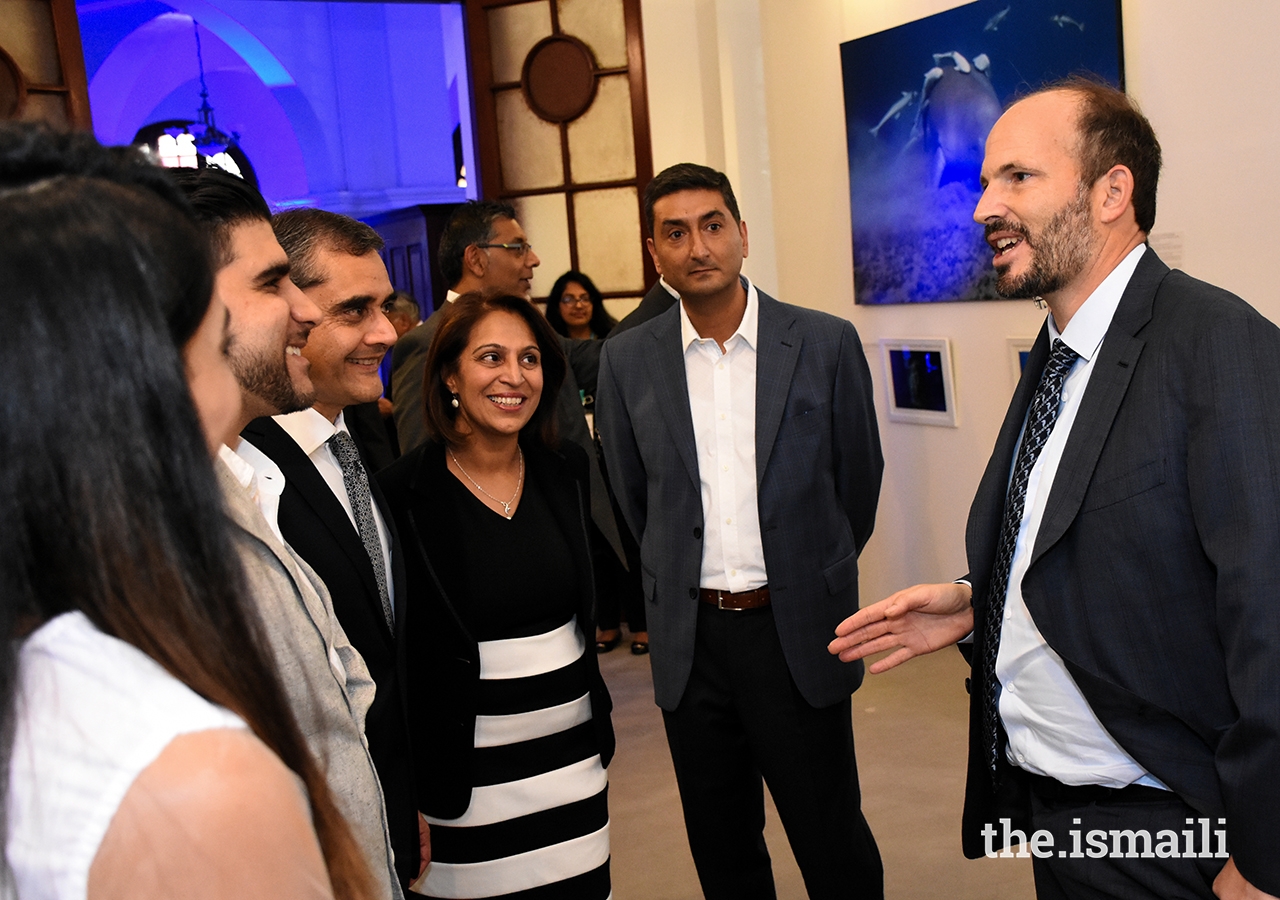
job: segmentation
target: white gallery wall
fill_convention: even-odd
[[[850,222],[839,43],[962,5],[951,0],[642,0],[655,172],[683,160],[724,169],[733,181],[750,234],[751,253],[744,270],[763,289],[790,303],[821,309],[853,320],[870,355],[886,463],[876,533],[861,558],[863,603],[918,581],[945,580],[964,574],[963,532],[966,513],[1015,383],[1006,339],[1034,336],[1045,316],[1027,301],[876,307],[854,306]],[[1238,293],[1273,320],[1280,322],[1280,295],[1272,268],[1280,254],[1280,181],[1275,160],[1280,149],[1280,99],[1273,74],[1275,35],[1280,34],[1280,2],[1247,0],[1210,4],[1197,0],[1122,0],[1127,87],[1153,122],[1165,153],[1155,234],[1181,245],[1180,268]],[[955,366],[959,425],[956,429],[888,422],[876,342],[883,337],[949,337]]]

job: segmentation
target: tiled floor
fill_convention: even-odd
[[[877,837],[885,864],[887,900],[1031,900],[1034,896],[1029,859],[964,860],[959,835],[965,761],[968,698],[962,686],[966,668],[958,652],[948,650],[919,659],[882,676],[870,676],[853,698],[854,724],[865,813]],[[684,832],[676,788],[658,707],[654,706],[648,658],[630,656],[627,642],[599,659],[613,697],[618,750],[609,772],[614,896],[617,900],[695,900],[701,896]],[[769,809],[766,837],[773,858],[779,900],[805,900],[803,885],[774,810]]]

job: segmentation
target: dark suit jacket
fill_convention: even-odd
[[[392,404],[401,453],[405,453],[428,441],[424,419],[423,381],[427,356],[433,337],[448,304],[444,304],[425,320],[399,338],[392,348]]]
[[[602,342],[595,340],[574,340],[560,336],[561,346],[569,363],[561,389],[556,399],[556,423],[560,437],[580,447],[587,456],[589,466],[591,517],[600,533],[625,567],[626,559],[625,551],[596,455],[595,445],[584,415],[580,390],[592,395],[596,388]],[[424,420],[423,382],[428,350],[446,306],[442,306],[425,321],[405,334],[393,347],[393,405],[401,452],[405,453],[429,441]]]
[[[1022,590],[1028,608],[1046,641],[1059,654],[1105,728],[1137,761],[1203,815],[1227,818],[1230,845],[1243,875],[1268,893],[1279,893],[1280,773],[1280,402],[1280,331],[1239,298],[1166,267],[1148,248],[1126,289],[1102,346],[1056,475]],[[1047,330],[1042,330],[1029,358],[970,512],[966,538],[976,616],[975,659],[987,640],[982,624],[1014,448],[1034,389],[1048,357]],[[1015,771],[1006,772],[997,797],[983,765],[980,704],[973,703],[964,835],[966,855],[982,856],[981,824],[1024,812]],[[972,697],[982,697],[981,673],[976,668]]]
[[[282,535],[291,548],[317,572],[329,590],[337,617],[351,643],[365,660],[377,690],[366,717],[365,732],[386,801],[388,821],[398,874],[403,882],[418,875],[418,832],[414,782],[405,704],[402,694],[406,592],[403,557],[391,511],[376,482],[359,436],[352,434],[369,471],[371,492],[390,533],[396,634],[387,627],[371,562],[358,533],[338,499],[298,444],[270,417],[252,421],[241,435],[278,464],[287,482],[280,499],[278,522]]]
[[[858,335],[848,320],[780,303],[760,292],[755,436],[759,519],[775,622],[792,676],[807,702],[822,708],[846,699],[862,682],[862,666],[842,664],[825,650],[838,623],[858,609],[857,556],[872,532],[883,465],[873,405],[870,374]],[[641,547],[642,582],[646,598],[656,699],[661,708],[674,710],[683,695],[693,658],[704,527],[697,453],[686,382],[678,305],[666,313],[605,343],[597,400],[598,424],[616,497]]]
[[[478,644],[464,624],[457,607],[467,599],[458,595],[465,574],[461,570],[462,552],[451,519],[440,514],[451,473],[447,471],[443,444],[428,443],[406,454],[378,477],[404,540],[409,597],[408,641],[416,649],[410,658],[406,686],[416,754],[420,808],[433,817],[454,818],[467,811],[473,786],[472,763],[480,663]],[[560,452],[525,448],[527,478],[539,486],[570,545],[579,579],[577,621],[587,649],[585,659],[590,669],[593,719],[603,764],[607,766],[613,754],[614,738],[610,717],[611,702],[594,653],[594,583],[587,531],[587,460],[576,446],[564,443]]]
[[[635,309],[621,320],[609,333],[608,337],[616,336],[658,316],[675,304],[678,298],[665,288],[661,281],[657,281],[649,290]]]

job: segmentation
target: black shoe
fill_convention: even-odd
[[[649,644],[645,641],[637,641],[632,642],[630,646],[630,652],[634,655],[645,655],[649,653]]]
[[[616,648],[621,643],[621,634],[616,632],[615,636],[607,640],[596,640],[595,647],[597,653],[601,654],[609,652]]]

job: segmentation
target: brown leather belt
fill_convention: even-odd
[[[769,606],[771,602],[769,588],[765,586],[754,590],[735,593],[713,589],[699,589],[699,599],[703,602],[724,610],[732,610],[737,611],[760,608]]]

